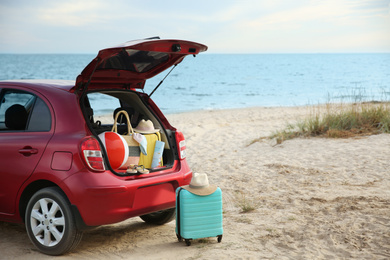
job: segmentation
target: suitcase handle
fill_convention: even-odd
[[[177,212],[176,216],[177,220],[178,238],[179,241],[181,241],[181,231],[180,214],[180,194],[181,190],[183,190],[182,186],[181,188],[180,186],[177,194],[177,207],[176,205]]]

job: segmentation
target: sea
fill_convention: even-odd
[[[390,101],[390,53],[328,54],[202,54],[186,57],[165,79],[158,89],[153,93],[152,98],[164,114],[180,113],[189,111],[240,108],[261,106],[263,107],[315,105],[324,103],[339,102]],[[19,79],[60,79],[75,80],[77,76],[83,69],[96,55],[90,54],[0,54],[0,80]],[[146,81],[144,92],[150,94],[153,90],[167,74],[169,69]],[[96,115],[104,111],[95,111]]]

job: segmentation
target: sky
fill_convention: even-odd
[[[209,46],[208,53],[313,53],[390,52],[390,0],[200,0],[194,1],[160,0],[144,0],[140,1],[122,0],[0,0],[0,53],[84,53],[95,54],[98,50],[116,45],[131,40],[159,36],[164,39],[181,39],[199,42]]]

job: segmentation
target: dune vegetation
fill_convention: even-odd
[[[321,105],[310,107],[310,112],[308,117],[293,124],[288,124],[285,129],[273,132],[270,138],[275,140],[279,144],[286,140],[298,137],[311,137],[315,136],[335,138],[344,138],[362,135],[369,135],[385,133],[390,133],[390,102],[361,102],[357,103],[335,104],[329,103],[325,105]]]

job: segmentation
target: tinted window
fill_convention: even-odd
[[[49,131],[51,126],[51,117],[50,112],[46,104],[39,98],[33,94],[28,92],[16,90],[4,90],[0,97],[0,130],[13,131],[23,131],[27,129],[29,131]]]
[[[32,111],[27,130],[30,131],[50,131],[51,125],[51,118],[50,111],[44,101],[37,97],[34,107],[33,111]]]
[[[130,50],[124,50],[113,56],[106,59],[97,69],[115,69],[132,71],[140,73],[143,73],[153,69],[161,64],[166,62],[169,58],[169,54],[160,52],[148,51],[143,51],[128,49]]]

